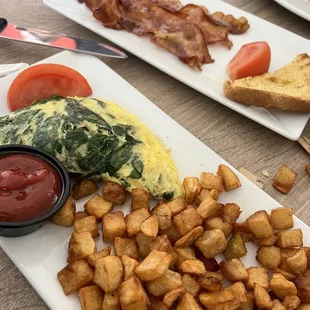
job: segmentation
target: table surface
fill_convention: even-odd
[[[284,206],[293,207],[297,216],[310,226],[310,178],[305,172],[304,167],[310,160],[309,156],[297,142],[290,141],[199,93],[134,56],[129,54],[129,58],[125,61],[114,59],[102,59],[108,65],[175,120],[197,137],[236,168],[243,167],[265,180],[264,190]],[[41,0],[24,1],[14,0],[0,0],[0,9],[1,15],[7,18],[9,22],[35,28],[74,35],[100,41],[104,41],[101,37],[82,27],[44,6]],[[49,309],[46,305],[2,250],[0,248],[0,310],[27,309],[38,310]],[[273,1],[267,0],[225,0],[231,4],[304,37],[310,39],[309,22],[286,10]],[[0,64],[23,62],[31,64],[57,53],[57,50],[13,41],[0,41]],[[289,195],[282,195],[272,187],[272,180],[277,171],[282,164],[286,164],[298,173],[297,182]],[[262,173],[265,169],[271,174],[269,178],[264,177]],[[310,135],[310,124],[303,133]]]

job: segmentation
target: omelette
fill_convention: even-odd
[[[27,108],[21,109],[0,118],[0,145],[9,144],[22,144],[41,148],[58,158],[64,165],[70,174],[76,177],[85,177],[97,180],[109,180],[120,184],[130,191],[134,188],[142,188],[149,191],[153,198],[170,199],[182,195],[182,188],[176,167],[169,153],[162,144],[145,125],[140,122],[137,117],[124,110],[116,104],[108,101],[91,98],[67,97],[55,96],[51,98],[37,101]]]

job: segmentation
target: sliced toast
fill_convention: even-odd
[[[226,97],[234,101],[251,106],[270,108],[275,108],[283,110],[303,112],[310,113],[310,56],[306,54],[300,54],[289,64],[273,73],[267,73],[259,76],[243,78],[232,82],[227,80],[224,85],[224,93]]]

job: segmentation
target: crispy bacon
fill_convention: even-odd
[[[179,0],[149,0],[151,3],[165,9],[172,12],[176,12],[180,10],[183,6]]]

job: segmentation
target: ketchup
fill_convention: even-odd
[[[7,155],[0,158],[0,221],[22,222],[36,218],[53,208],[61,191],[61,180],[59,175],[52,165],[35,156],[18,154],[20,155]]]

